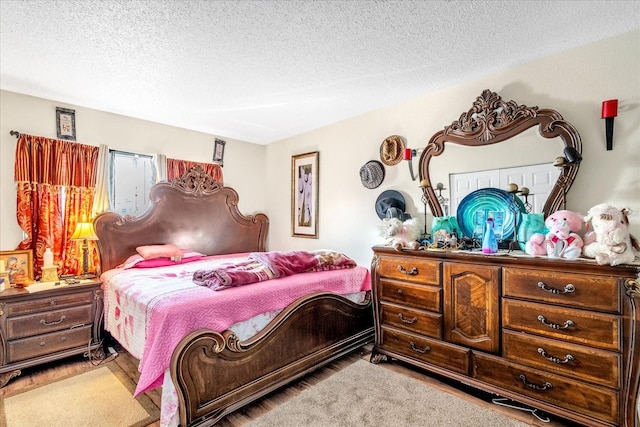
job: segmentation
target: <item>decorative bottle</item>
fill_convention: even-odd
[[[44,253],[43,258],[43,266],[46,267],[50,267],[54,265],[53,262],[53,254],[51,250],[51,248],[47,247]]]
[[[494,219],[490,217],[486,221],[485,232],[483,238],[482,248],[482,252],[489,254],[497,253],[498,249],[498,246],[494,231]]]

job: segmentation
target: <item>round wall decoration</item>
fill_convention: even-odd
[[[391,166],[398,164],[403,158],[404,154],[405,144],[401,136],[397,135],[393,135],[386,138],[382,143],[380,147],[380,158],[382,162],[386,165]]]
[[[386,190],[381,193],[376,200],[375,209],[377,214],[380,219],[389,218],[397,218],[404,221],[405,217],[405,209],[406,205],[405,200],[401,193],[395,190]]]
[[[360,168],[360,178],[363,185],[367,188],[372,189],[376,188],[381,185],[384,179],[385,175],[385,170],[383,164],[376,160],[373,160],[368,162]]]

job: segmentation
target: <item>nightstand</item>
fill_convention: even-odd
[[[34,292],[21,288],[8,288],[0,294],[0,387],[6,385],[9,380],[21,374],[22,369],[82,353],[86,356],[101,357],[102,353],[101,341],[102,335],[103,295],[100,282],[96,280],[87,280],[78,284],[70,285],[62,284]],[[33,289],[42,286],[36,283]]]

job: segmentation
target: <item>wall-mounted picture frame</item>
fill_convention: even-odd
[[[216,138],[215,141],[213,157],[213,163],[219,164],[222,168],[223,166],[224,157],[224,153],[226,142],[226,141],[219,139]]]
[[[64,140],[76,141],[75,111],[75,110],[56,107],[57,138]]]
[[[14,284],[16,283],[16,278],[24,279],[20,281],[32,282],[34,278],[33,251],[29,249],[27,250],[0,251],[0,273],[8,273],[9,283]]]
[[[292,226],[292,237],[318,238],[319,178],[319,151],[292,156],[291,186]]]

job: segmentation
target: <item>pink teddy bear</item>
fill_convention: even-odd
[[[576,259],[581,255],[583,244],[582,238],[574,232],[582,229],[584,222],[582,215],[572,211],[564,210],[560,210],[550,215],[545,221],[545,226],[550,230],[546,235],[539,233],[533,234],[525,245],[525,253],[532,255],[547,255],[548,257],[557,258]]]

